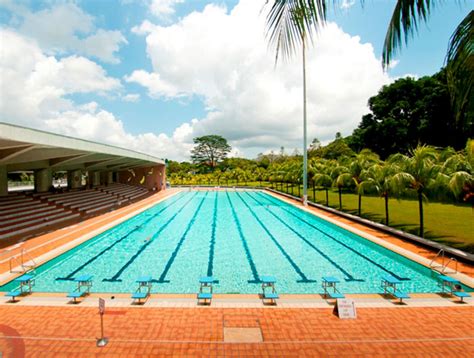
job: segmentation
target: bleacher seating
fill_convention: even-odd
[[[66,222],[79,217],[79,215],[47,203],[43,203],[39,199],[19,194],[14,195],[9,195],[1,199],[0,204],[0,239],[4,239],[14,237],[20,235],[26,237],[35,232],[46,229],[51,226],[62,222]]]
[[[118,184],[116,183],[100,189],[108,193],[113,194],[128,200],[132,201],[143,197],[150,193],[145,188],[132,186],[124,184]]]
[[[147,189],[124,184],[115,184],[89,189],[78,189],[56,193],[30,193],[26,195],[21,193],[11,193],[7,196],[0,197],[0,240],[17,237],[26,238],[50,230],[52,226],[64,225],[79,221],[87,217],[100,214],[106,211],[128,204],[133,201],[143,198],[150,193]]]

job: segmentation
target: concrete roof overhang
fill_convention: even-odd
[[[164,165],[164,160],[142,153],[118,147],[56,134],[43,131],[0,122],[0,166],[6,166],[8,172],[15,171],[23,171],[50,168],[55,171],[70,170],[121,170],[136,167],[160,165]]]

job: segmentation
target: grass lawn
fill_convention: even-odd
[[[474,210],[468,205],[459,205],[431,202],[427,204],[424,202],[425,238],[429,239],[470,252],[474,254]],[[418,235],[419,225],[418,200],[405,200],[389,199],[389,212],[390,226],[413,234]],[[384,223],[385,219],[384,198],[369,196],[362,196],[362,216],[373,221]],[[343,211],[357,215],[358,199],[357,194],[344,193],[342,197]],[[329,206],[339,209],[339,201],[337,192],[329,191]],[[325,191],[316,191],[316,202],[325,205]],[[308,189],[309,200],[314,201],[312,188]],[[246,186],[259,186],[259,182],[247,182]],[[293,194],[298,197],[298,189],[296,185],[293,189]],[[237,185],[233,180],[229,185]],[[239,182],[238,186],[243,186],[244,182]],[[286,192],[286,183],[282,190]],[[292,193],[290,185],[288,192]],[[261,183],[265,186],[270,183]],[[302,187],[299,192],[302,196]],[[218,183],[211,183],[212,186]],[[220,184],[225,186],[225,182]]]

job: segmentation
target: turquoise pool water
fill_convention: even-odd
[[[67,292],[75,288],[74,277],[86,274],[93,274],[93,292],[105,292],[130,293],[136,289],[136,277],[150,274],[154,280],[152,293],[196,293],[199,287],[198,280],[200,276],[213,275],[218,282],[215,286],[215,293],[256,293],[260,291],[260,276],[271,275],[277,278],[277,290],[281,293],[321,293],[321,276],[333,276],[340,279],[339,290],[346,293],[381,293],[380,280],[383,275],[391,275],[403,281],[402,290],[410,292],[439,292],[437,281],[429,269],[269,195],[258,191],[236,192],[181,192],[37,268],[35,292]],[[1,287],[2,291],[13,289],[18,285],[13,282]]]

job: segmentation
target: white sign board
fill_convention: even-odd
[[[337,299],[336,304],[334,309],[335,313],[337,313],[340,319],[355,319],[357,316],[356,312],[356,308],[353,300],[349,299]]]
[[[101,298],[99,298],[99,312],[101,315],[104,314],[105,310],[105,300]]]

